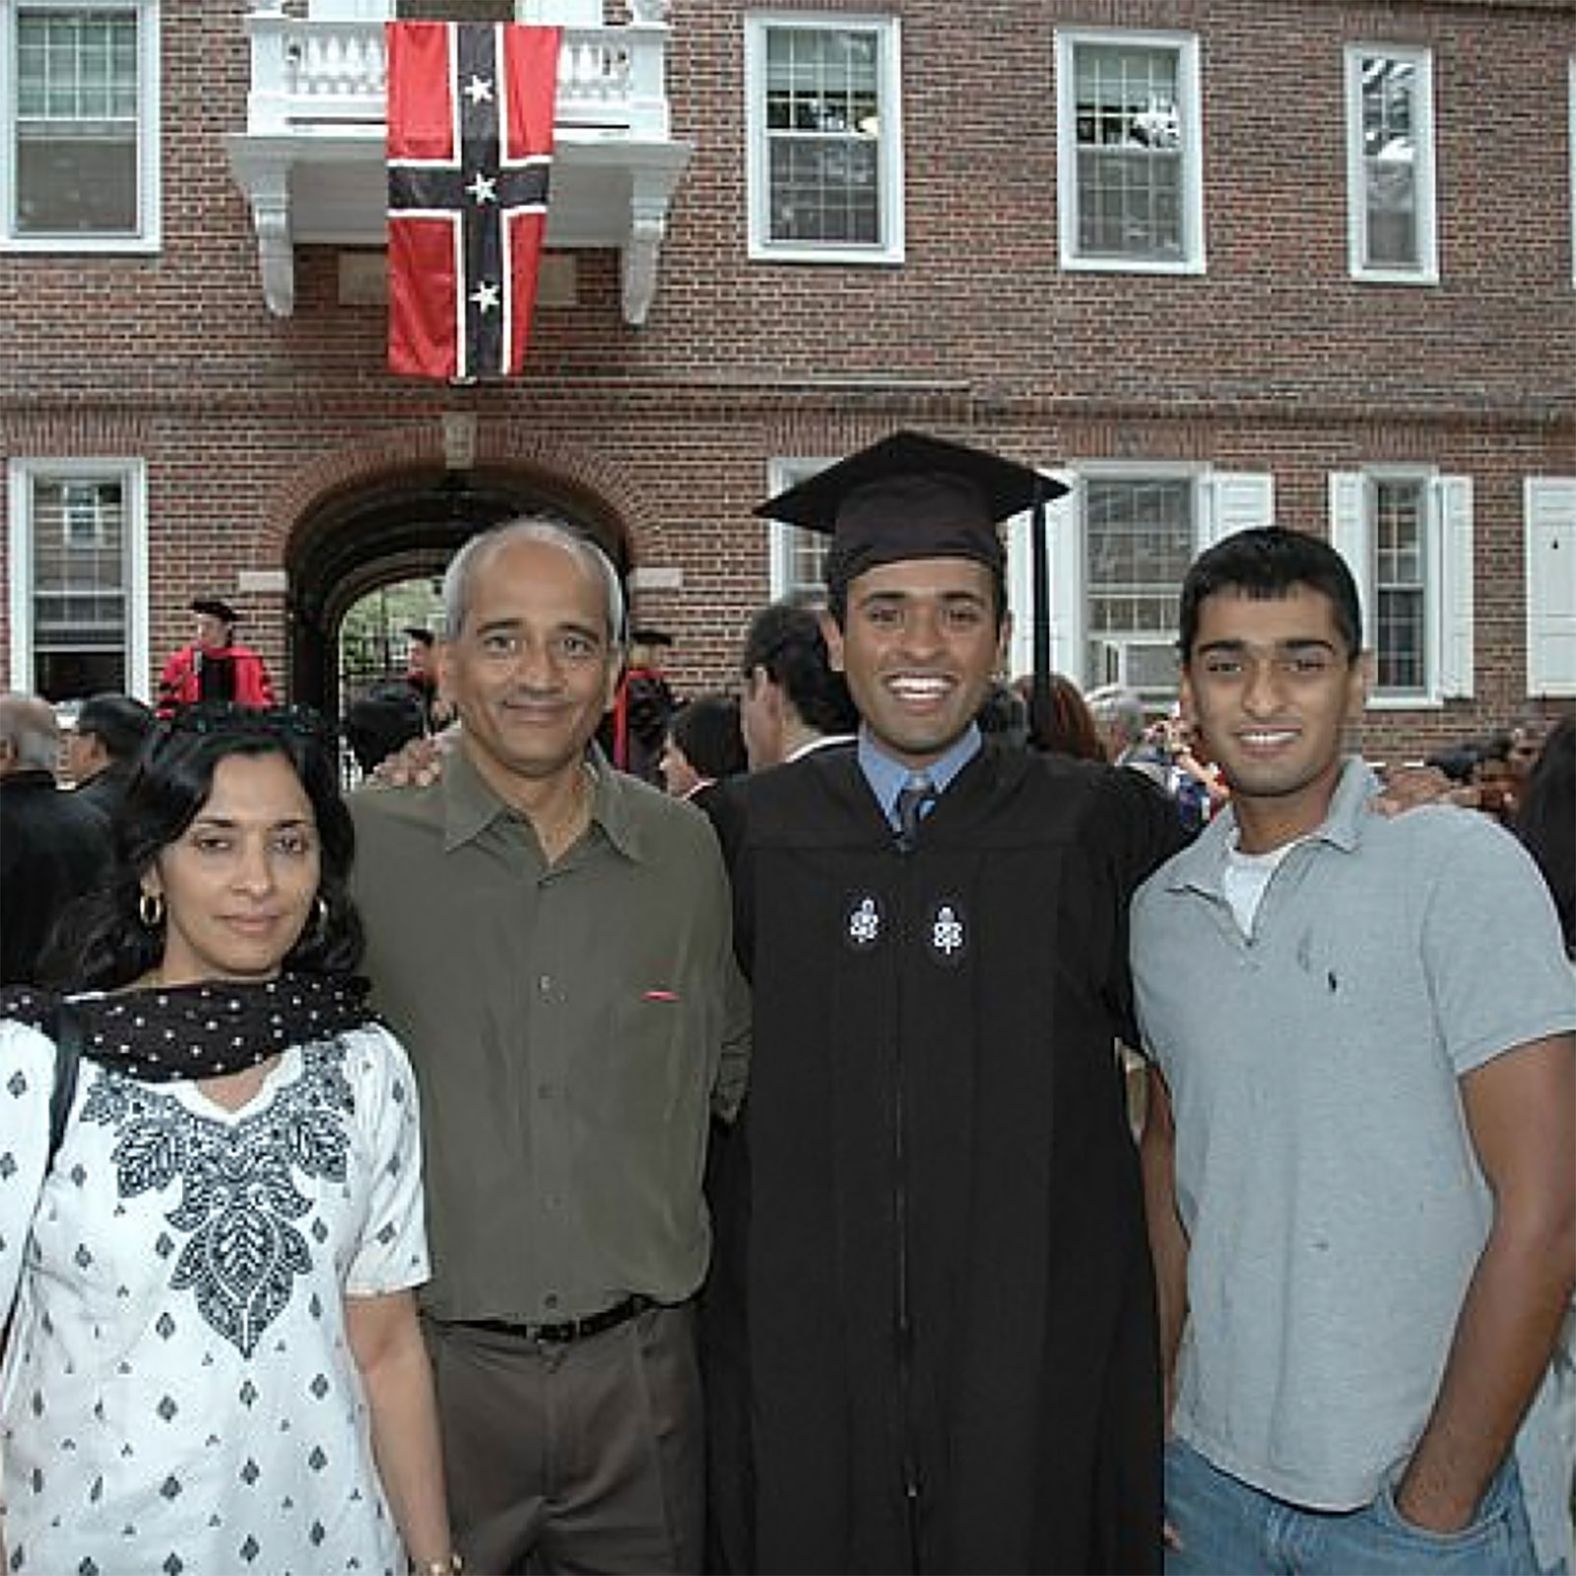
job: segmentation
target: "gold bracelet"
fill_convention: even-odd
[[[462,1576],[464,1568],[462,1558],[458,1552],[452,1552],[440,1560],[427,1562],[418,1566],[413,1566],[414,1576]]]

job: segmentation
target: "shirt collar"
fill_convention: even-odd
[[[1360,757],[1346,758],[1324,821],[1303,840],[1323,842],[1348,854],[1358,849],[1370,802],[1381,787],[1372,770]],[[1165,883],[1169,890],[1193,889],[1218,894],[1228,852],[1237,842],[1238,827],[1234,810],[1229,804],[1213,818],[1198,839],[1174,859]]]
[[[500,817],[512,813],[510,806],[500,798],[475,767],[462,743],[447,756],[439,786],[443,801],[445,853],[479,836]],[[629,802],[637,789],[632,781],[612,769],[599,746],[594,743],[587,748],[586,760],[593,777],[592,824],[600,827],[610,843],[629,858],[640,861],[644,856],[640,829]]]
[[[905,785],[917,775],[927,777],[939,795],[943,793],[962,769],[982,749],[982,736],[977,725],[971,723],[968,729],[941,757],[922,768],[916,768],[894,759],[879,748],[867,727],[861,726],[858,737],[857,757],[867,782],[889,820],[895,818],[897,797]]]

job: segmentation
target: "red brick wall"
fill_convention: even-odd
[[[1525,474],[1576,474],[1576,298],[1571,275],[1569,63],[1576,50],[1576,12],[1566,0],[1516,4],[1293,4],[1267,0],[1086,0],[1079,4],[906,0],[880,8],[902,18],[907,261],[899,268],[749,262],[745,254],[742,6],[707,0],[676,5],[669,63],[675,132],[697,150],[676,201],[649,324],[622,323],[616,256],[579,254],[578,305],[540,312],[527,376],[509,388],[449,389],[390,378],[383,369],[383,310],[337,304],[337,258],[329,248],[298,251],[295,316],[275,320],[263,304],[248,212],[229,175],[221,139],[244,124],[248,66],[240,0],[165,8],[164,240],[156,258],[0,256],[0,456],[138,454],[149,463],[155,653],[186,639],[190,595],[233,587],[236,570],[285,567],[293,536],[323,498],[439,456],[442,411],[474,412],[482,462],[560,478],[622,524],[637,563],[681,568],[683,590],[644,595],[640,615],[681,635],[672,667],[681,688],[725,682],[745,618],[768,591],[763,529],[750,516],[772,455],[837,453],[899,425],[930,426],[1035,460],[1188,459],[1274,473],[1282,522],[1325,530],[1327,472],[1403,457],[1475,479],[1478,700],[1434,712],[1373,714],[1365,740],[1378,755],[1413,754],[1523,710],[1521,484]],[[1202,40],[1208,271],[1202,278],[1063,273],[1057,263],[1053,36],[1058,24],[1195,30]],[[1342,44],[1425,42],[1434,48],[1441,285],[1359,285],[1347,279]],[[287,662],[282,597],[240,597],[249,631],[278,672]]]

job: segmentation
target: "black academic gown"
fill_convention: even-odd
[[[988,750],[965,767],[923,825],[916,849],[901,852],[849,748],[749,778],[714,808],[734,876],[739,949],[754,989],[755,1034],[748,1101],[721,1177],[709,1381],[734,1436],[716,1438],[715,1516],[732,1559],[768,1572],[1097,1572],[1159,1569],[1161,1417],[1153,1292],[1139,1175],[1112,1041],[1130,1030],[1126,911],[1132,890],[1181,840],[1171,804],[1138,775],[1049,757]]]

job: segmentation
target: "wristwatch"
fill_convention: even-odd
[[[412,1566],[413,1576],[462,1576],[464,1567],[462,1558],[458,1552],[451,1552],[444,1558]]]

